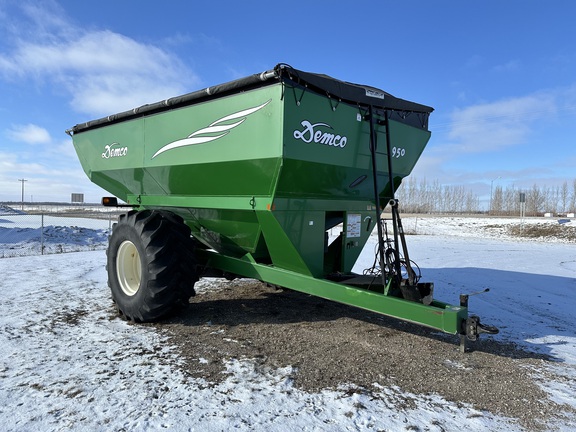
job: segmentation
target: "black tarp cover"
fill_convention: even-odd
[[[318,91],[323,91],[327,94],[353,104],[370,105],[379,108],[409,112],[429,113],[433,111],[431,107],[395,97],[388,93],[380,89],[365,85],[356,84],[336,79],[327,75],[300,71],[285,65],[278,65],[275,70],[280,70],[282,75],[290,77],[294,81],[312,86]]]
[[[431,107],[402,99],[396,97],[380,89],[365,85],[356,84],[336,79],[327,75],[307,72],[299,70],[285,64],[278,64],[274,69],[229,82],[143,106],[106,117],[80,124],[67,131],[67,133],[77,133],[109,124],[127,120],[192,104],[202,101],[276,83],[280,81],[302,86],[331,98],[366,107],[372,105],[373,107],[396,112],[400,117],[405,117],[412,113],[420,114],[422,127],[426,127],[428,115],[433,111]]]

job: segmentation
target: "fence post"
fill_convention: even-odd
[[[45,254],[44,253],[44,232],[43,234],[44,226],[44,215],[42,212],[41,217],[41,255]]]

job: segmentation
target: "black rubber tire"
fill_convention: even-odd
[[[107,263],[108,283],[114,301],[120,314],[130,321],[139,322],[152,322],[168,315],[177,308],[188,304],[189,298],[194,295],[194,283],[198,280],[193,251],[193,242],[190,236],[190,230],[180,217],[166,211],[144,210],[129,212],[120,216],[118,222],[114,225],[107,249]]]

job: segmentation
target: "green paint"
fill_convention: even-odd
[[[390,197],[386,136],[383,113],[376,117],[378,179],[380,203],[374,202],[367,108],[336,101],[303,88],[293,89],[282,82],[273,81],[266,85],[225,97],[207,98],[197,103],[81,131],[73,135],[73,142],[85,172],[93,182],[138,208],[164,208],[180,215],[191,228],[193,236],[216,253],[199,251],[208,266],[418,323],[450,333],[459,333],[461,320],[467,317],[466,309],[435,302],[429,306],[362,289],[327,281],[329,274],[349,274],[377,222],[375,205],[385,205]],[[412,170],[429,140],[429,130],[390,120],[393,176],[395,189]],[[326,233],[332,226],[337,238],[331,244],[326,243]]]
[[[467,308],[449,305],[441,302],[434,302],[429,306],[341,284],[304,275],[296,272],[255,263],[247,259],[233,258],[207,251],[201,251],[201,254],[209,265],[229,271],[246,277],[263,280],[273,284],[367,310],[416,323],[451,334],[458,334],[461,330],[461,322],[467,318]]]

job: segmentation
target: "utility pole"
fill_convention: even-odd
[[[18,181],[20,181],[22,185],[21,188],[21,209],[23,212],[24,198],[24,182],[28,181],[25,179],[18,179]]]

